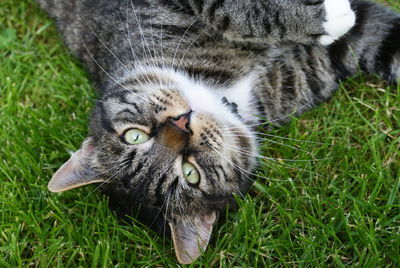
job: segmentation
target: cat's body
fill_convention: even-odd
[[[356,0],[352,1],[351,9],[347,0],[309,1],[303,0],[281,1],[195,0],[73,1],[38,1],[55,19],[68,47],[87,67],[101,95],[92,118],[90,137],[76,154],[55,175],[49,187],[52,191],[60,191],[95,182],[108,182],[102,187],[123,213],[140,205],[143,221],[160,231],[168,220],[171,229],[178,258],[182,263],[189,263],[200,254],[199,247],[205,249],[218,211],[233,203],[233,194],[244,194],[251,184],[251,174],[255,168],[256,145],[254,132],[261,123],[282,124],[292,115],[298,115],[330,97],[340,80],[361,71],[379,74],[390,82],[396,82],[400,77],[400,16],[375,4]],[[199,170],[200,181],[193,184],[186,183],[181,174],[181,164],[187,161]],[[146,132],[150,139],[139,145],[126,144],[126,131],[133,128]],[[354,10],[357,19],[354,27]]]

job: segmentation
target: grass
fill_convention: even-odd
[[[248,197],[239,200],[240,207],[238,213],[226,213],[214,231],[209,248],[196,265],[229,267],[238,266],[262,267],[266,266],[305,267],[345,266],[366,267],[400,267],[400,87],[389,87],[376,78],[359,76],[344,83],[330,102],[319,107],[271,134],[301,141],[289,140],[276,137],[266,137],[263,148],[265,155],[287,159],[312,160],[304,162],[261,162],[260,174],[272,179],[258,179]],[[0,267],[88,267],[177,266],[171,243],[160,238],[139,224],[121,225],[108,207],[106,198],[90,187],[53,195],[47,191],[46,185],[53,172],[67,159],[69,150],[76,150],[87,131],[88,115],[96,97],[84,71],[61,44],[53,25],[31,0],[2,0],[0,4],[0,186]],[[391,0],[391,5],[400,10],[399,0]]]

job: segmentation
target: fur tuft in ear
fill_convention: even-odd
[[[95,148],[92,142],[92,138],[87,138],[82,144],[81,148],[77,152],[73,153],[68,161],[61,166],[53,176],[48,185],[48,189],[52,192],[60,192],[68,190],[79,187],[85,185],[100,182],[104,182],[104,180],[98,178],[98,174],[95,172],[91,166],[90,160],[93,155]]]
[[[189,264],[195,261],[206,249],[208,245],[213,227],[214,223],[216,222],[218,217],[215,211],[205,215],[192,217],[187,219],[178,219],[173,223],[171,222],[169,223],[171,230],[175,251],[178,261],[182,264]]]

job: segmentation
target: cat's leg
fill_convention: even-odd
[[[172,0],[184,10],[197,16],[201,17],[204,22],[216,29],[228,39],[236,41],[245,41],[271,43],[287,42],[290,41],[305,44],[317,44],[328,45],[332,43],[347,32],[354,26],[355,20],[355,14],[351,9],[349,0],[190,0],[186,1]]]
[[[357,19],[355,27],[343,38],[328,47],[329,54],[332,62],[338,74],[339,78],[345,78],[361,71],[368,73],[373,73],[381,75],[384,79],[394,83],[400,81],[400,15],[384,7],[374,3],[357,0],[352,1],[352,7],[355,11],[357,15]]]

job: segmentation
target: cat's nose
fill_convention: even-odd
[[[171,123],[178,128],[183,131],[187,133],[191,132],[190,127],[190,117],[192,112],[191,111],[187,113],[186,113],[174,118],[171,118]]]

